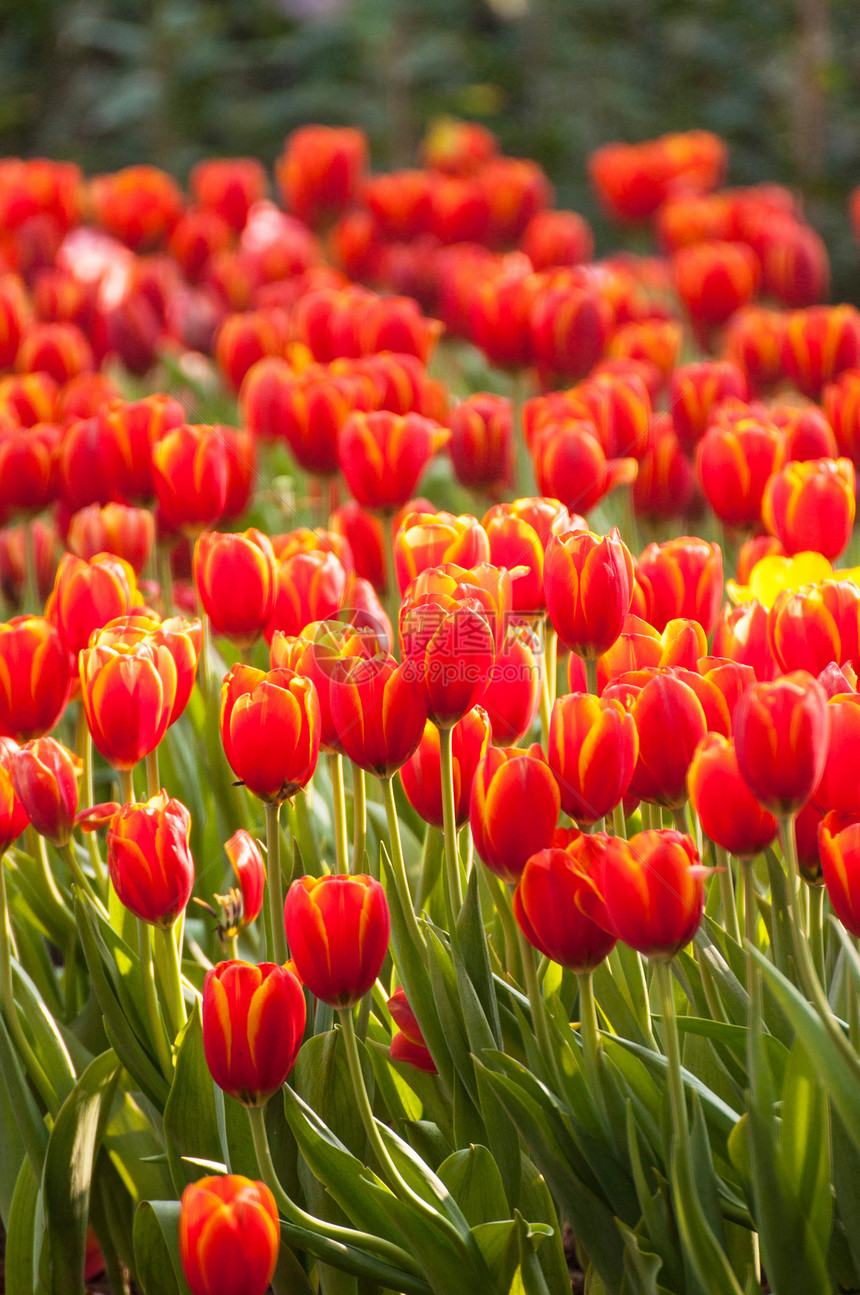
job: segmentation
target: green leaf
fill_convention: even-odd
[[[860,1276],[860,1153],[846,1131],[838,1114],[834,1112],[831,1117],[832,1131],[832,1173],[836,1207],[839,1215],[844,1224],[856,1272]]]
[[[0,1084],[4,1088],[9,1105],[17,1118],[22,1140],[31,1163],[40,1173],[49,1138],[48,1130],[25,1077],[16,1051],[7,1031],[5,1022],[0,1012]]]
[[[83,1278],[86,1233],[93,1168],[121,1068],[119,1058],[109,1049],[90,1064],[61,1108],[50,1135],[43,1173],[43,1189],[53,1277],[53,1295],[79,1295]]]
[[[18,1174],[7,1224],[4,1277],[6,1295],[34,1295],[38,1271],[34,1253],[40,1239],[36,1231],[39,1194],[39,1182],[29,1160],[25,1159]]]
[[[199,1001],[195,999],[188,1021],[177,1042],[176,1064],[169,1094],[164,1110],[164,1131],[169,1165],[175,1191],[180,1194],[186,1185],[202,1176],[186,1158],[220,1159],[221,1150],[212,1080],[205,1056]]]
[[[487,1148],[480,1145],[473,1145],[467,1149],[454,1152],[438,1169],[438,1176],[451,1193],[472,1229],[478,1225],[506,1218],[508,1214],[508,1205],[498,1166]]]
[[[656,1277],[662,1266],[659,1255],[643,1248],[640,1237],[631,1229],[619,1221],[618,1227],[621,1234],[625,1249],[624,1258],[625,1286],[633,1295],[660,1295]]]
[[[461,960],[466,975],[476,994],[493,1037],[495,1047],[501,1047],[502,1041],[497,1001],[493,986],[488,946],[482,918],[479,891],[479,871],[476,866],[471,871],[463,904],[456,922],[454,937],[456,950]]]
[[[12,964],[15,998],[21,1007],[36,1056],[53,1088],[57,1098],[56,1111],[71,1091],[77,1078],[71,1057],[56,1022],[29,976],[17,963]]]
[[[798,1044],[792,1049],[782,1089],[780,1156],[786,1181],[791,1183],[808,1235],[820,1244],[822,1260],[827,1252],[826,1240],[830,1234],[833,1210],[830,1157],[830,1127],[827,1104],[820,1075],[816,1065],[802,1045]]]
[[[134,1215],[133,1238],[137,1279],[145,1295],[183,1295],[187,1290],[182,1271],[179,1242],[180,1201],[142,1201]]]

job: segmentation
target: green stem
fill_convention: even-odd
[[[748,856],[740,860],[742,874],[744,906],[744,929],[746,945],[746,972],[747,986],[750,1002],[750,1017],[759,1018],[761,1011],[761,991],[760,968],[752,951],[757,945],[758,912],[753,859]]]
[[[199,661],[198,679],[204,699],[208,704],[212,689],[212,652],[211,625],[208,615],[200,608],[200,614],[202,629],[201,649]]]
[[[598,696],[597,658],[586,657],[585,660],[586,680],[587,692],[595,697]]]
[[[538,1044],[550,1077],[555,1083],[559,1092],[562,1091],[555,1049],[552,1039],[547,1008],[538,979],[535,951],[517,924],[517,933],[525,986],[531,1009],[533,1025]],[[505,900],[509,901],[508,891],[502,891]]]
[[[266,808],[267,842],[267,888],[268,910],[272,944],[272,961],[283,965],[289,959],[284,924],[284,900],[280,856],[280,803],[267,803]]]
[[[83,766],[82,781],[82,789],[85,807],[91,807],[94,802],[93,764],[93,748],[91,735],[87,724],[85,710],[81,702],[76,724],[76,749]],[[97,833],[90,832],[85,834],[88,852],[93,870],[99,889],[104,892],[107,886],[107,875],[100,853]]]
[[[37,615],[41,614],[42,608],[38,585],[38,566],[35,542],[35,518],[29,518],[24,523],[25,580],[24,588],[23,607],[25,612]]]
[[[63,895],[58,886],[49,862],[45,838],[36,833],[32,826],[28,824],[25,837],[27,852],[34,862],[44,890],[56,911],[57,920],[69,930],[76,930],[74,920],[70,913]]]
[[[545,640],[546,670],[548,683],[550,712],[556,700],[557,682],[557,660],[558,638],[554,629],[547,623],[545,627]]]
[[[9,916],[3,859],[0,853],[0,1000],[5,1018],[24,1066],[43,1099],[48,1104],[48,1095],[52,1093],[52,1087],[22,1028],[14,995],[12,972],[12,941],[11,924]]]
[[[122,804],[130,804],[135,803],[135,797],[133,781],[133,770],[117,770]]]
[[[824,934],[823,931],[823,906],[825,886],[819,885],[807,887],[807,892],[809,919],[809,940],[811,948],[813,963],[818,977],[823,983],[825,975]]]
[[[362,874],[364,870],[367,817],[365,771],[353,763],[352,768],[353,790],[353,845],[351,870],[353,874]]]
[[[153,1044],[155,1048],[163,1074],[168,1079],[172,1073],[172,1064],[171,1051],[158,1001],[154,970],[150,928],[150,924],[137,918],[138,944],[145,1011]]]
[[[384,553],[386,590],[385,599],[392,628],[392,639],[391,652],[399,661],[399,616],[401,600],[394,556],[395,527],[393,514],[385,514],[383,520],[383,549]]]
[[[329,760],[333,797],[333,810],[335,837],[336,868],[339,875],[348,873],[347,850],[347,826],[345,792],[343,770],[343,756],[339,753],[334,753],[329,756]]]
[[[543,747],[546,753],[548,747],[552,705],[550,694],[549,665],[549,654],[545,636],[547,632],[545,619],[544,618],[542,633],[544,637],[544,641],[539,660],[541,672],[541,687],[539,709]]]
[[[291,1224],[311,1231],[322,1237],[344,1244],[362,1248],[411,1273],[418,1275],[421,1270],[415,1259],[399,1246],[376,1236],[320,1219],[306,1212],[293,1202],[284,1189],[276,1173],[270,1151],[265,1120],[265,1107],[248,1107],[248,1114],[259,1172],[262,1179],[272,1192],[281,1215]]]
[[[724,925],[727,932],[736,943],[741,944],[741,939],[730,857],[728,852],[721,846],[715,845],[718,866],[720,870],[718,874],[722,904]]]
[[[74,882],[99,911],[104,918],[108,919],[108,912],[101,900],[96,894],[90,882],[77,859],[72,843],[70,842],[65,845],[58,847],[58,852],[68,867]]]
[[[667,1061],[667,1074],[673,1130],[685,1160],[689,1152],[689,1132],[686,1102],[681,1066],[681,1059],[670,964],[662,959],[654,959],[655,976],[662,1017],[664,1048]]]
[[[456,815],[454,793],[452,742],[452,728],[439,728],[441,785],[443,808],[443,822],[446,874],[446,894],[450,916],[454,921],[459,914],[463,901],[459,859],[457,845]]]
[[[176,943],[175,926],[168,928],[157,928],[155,957],[167,1010],[171,1038],[175,1039],[188,1020],[183,993],[180,961]]]
[[[157,551],[157,563],[159,583],[161,588],[161,598],[164,617],[168,618],[172,616],[174,603],[171,558],[171,551],[169,547],[159,544]]]
[[[686,802],[679,807],[671,809],[675,829],[679,832],[688,835],[692,835],[688,812]]]
[[[519,956],[521,933],[512,912],[508,894],[499,878],[487,868],[483,867],[480,872],[480,876],[491,896],[502,925],[505,948],[505,967],[509,976],[518,978],[521,960]]]
[[[593,984],[593,972],[577,973],[580,1001],[580,1034],[582,1045],[586,1079],[598,1112],[604,1127],[608,1129],[609,1123],[603,1093],[600,1069],[601,1046]]]
[[[418,950],[424,952],[426,947],[424,937],[417,920],[412,896],[405,865],[392,780],[390,777],[379,780],[382,786],[387,818],[391,851],[391,863],[405,918],[413,943]]]
[[[627,839],[627,834],[626,821],[623,808],[623,803],[619,803],[612,812],[612,826],[614,834],[622,839]]]
[[[161,790],[159,770],[158,750],[155,748],[145,756],[145,766],[147,793],[147,797],[150,799],[158,794]]]

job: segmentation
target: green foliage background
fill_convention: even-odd
[[[600,250],[611,246],[613,238],[601,224],[586,183],[583,159],[597,144],[701,125],[719,132],[731,143],[731,181],[780,180],[802,190],[809,220],[824,234],[834,260],[835,295],[858,298],[860,275],[846,216],[846,195],[860,180],[860,28],[857,0],[492,0],[99,0],[2,0],[0,31],[0,152],[75,158],[90,172],[150,159],[183,177],[201,155],[252,153],[271,163],[289,129],[306,122],[355,123],[368,131],[377,167],[409,163],[427,120],[444,112],[481,119],[498,134],[507,152],[536,157],[555,180],[559,203],[580,209],[597,224]]]

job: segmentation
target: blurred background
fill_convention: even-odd
[[[578,209],[593,223],[599,254],[618,244],[589,192],[584,165],[588,152],[611,139],[637,140],[699,126],[721,134],[730,144],[730,184],[777,179],[802,193],[808,220],[824,235],[833,261],[833,299],[859,299],[860,271],[846,212],[847,192],[860,181],[860,17],[857,0],[455,0],[8,0],[4,0],[0,44],[0,153],[75,159],[90,173],[148,160],[184,178],[201,156],[253,154],[271,165],[290,129],[309,122],[359,125],[369,134],[375,168],[409,164],[429,120],[443,113],[479,120],[497,134],[505,153],[532,157],[544,166],[556,187],[557,205]]]

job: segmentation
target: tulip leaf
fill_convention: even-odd
[[[471,1228],[508,1217],[508,1205],[498,1166],[488,1149],[480,1145],[473,1145],[467,1149],[456,1151],[440,1165],[437,1174],[457,1202]]]
[[[37,1221],[40,1189],[38,1179],[29,1160],[25,1159],[20,1167],[11,1202],[11,1208],[6,1221],[6,1240],[4,1278],[4,1288],[6,1295],[32,1295],[37,1288],[38,1262],[36,1251],[41,1238],[37,1230]]]
[[[428,926],[428,969],[438,1015],[448,1049],[458,1075],[473,1103],[478,1104],[474,1070],[470,1055],[470,1048],[466,1025],[460,1005],[456,974],[451,955],[433,928]]]
[[[56,1095],[57,1101],[56,1111],[70,1093],[76,1081],[75,1067],[55,1020],[29,976],[18,964],[13,962],[12,966],[15,996],[22,1009],[27,1031],[30,1035],[35,1053]]]
[[[685,1068],[681,1069],[685,1086],[698,1093],[710,1129],[724,1144],[739,1117],[739,1113],[733,1110],[724,1100],[714,1093],[695,1075]],[[624,1038],[618,1037],[611,1040],[605,1039],[605,1044],[614,1048],[627,1050],[640,1059],[658,1082],[660,1094],[663,1094],[668,1063],[665,1056]]]
[[[135,1212],[133,1230],[134,1253],[137,1279],[145,1295],[183,1295],[187,1289],[182,1272],[179,1241],[180,1202],[171,1200],[142,1201]]]
[[[199,1002],[195,999],[189,1018],[177,1042],[176,1064],[169,1095],[164,1108],[164,1130],[169,1164],[175,1191],[180,1194],[186,1185],[200,1177],[189,1157],[220,1159],[221,1148],[212,1082],[205,1056]]]
[[[95,1161],[121,1069],[117,1055],[109,1049],[90,1064],[61,1108],[50,1135],[43,1172],[43,1188],[53,1276],[53,1295],[79,1295],[83,1276],[90,1189]]]
[[[17,1053],[8,1032],[3,1017],[0,1012],[0,1084],[5,1090],[6,1096],[17,1121],[23,1144],[32,1165],[40,1172],[49,1138],[48,1130],[25,1076]],[[3,1144],[3,1155],[7,1154],[6,1144]]]
[[[479,887],[479,872],[477,867],[473,867],[469,879],[463,904],[456,923],[455,938],[455,948],[462,962],[463,969],[482,1007],[484,1016],[492,1033],[495,1047],[501,1047],[501,1030],[496,996],[493,987],[488,947],[481,910]]]
[[[633,1230],[619,1222],[618,1226],[624,1245],[624,1262],[625,1284],[623,1289],[633,1295],[659,1295],[660,1291],[656,1278],[662,1267],[661,1257],[652,1251],[643,1249],[642,1240]]]

